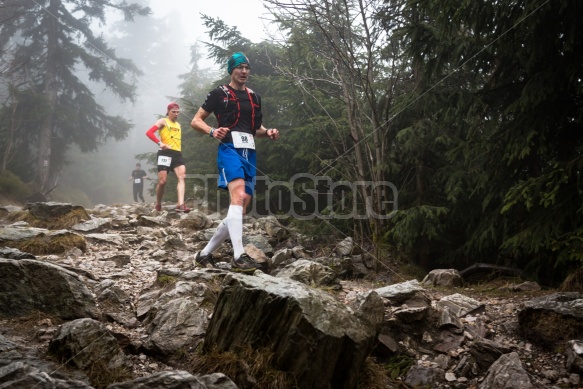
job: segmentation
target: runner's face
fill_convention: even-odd
[[[240,84],[245,84],[248,78],[250,72],[250,68],[248,64],[243,64],[234,68],[232,74],[232,80]]]
[[[176,121],[179,115],[180,111],[179,109],[173,108],[173,109],[169,111],[168,116],[169,119],[173,121]]]

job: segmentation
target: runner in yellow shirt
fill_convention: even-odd
[[[158,144],[160,149],[157,154],[158,179],[158,183],[156,187],[156,211],[161,211],[161,204],[167,180],[167,175],[169,171],[174,171],[178,180],[177,189],[178,202],[175,211],[188,213],[192,210],[184,204],[186,169],[181,151],[181,126],[177,121],[180,111],[179,105],[174,102],[168,105],[167,110],[167,117],[159,119],[145,134],[153,141]],[[159,133],[160,139],[156,138],[155,131]]]

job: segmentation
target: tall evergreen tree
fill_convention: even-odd
[[[128,22],[138,15],[146,15],[150,12],[149,8],[133,3],[98,0],[89,2],[77,0],[22,0],[11,4],[14,16],[0,25],[0,48],[12,47],[13,63],[17,64],[17,71],[29,80],[33,92],[44,100],[48,114],[32,119],[22,131],[35,132],[33,148],[28,152],[38,156],[36,163],[36,185],[40,191],[51,185],[51,178],[57,175],[66,151],[71,144],[76,144],[84,151],[95,149],[101,142],[109,137],[123,139],[132,125],[122,117],[108,115],[96,101],[90,89],[78,76],[79,72],[87,72],[90,81],[102,83],[122,100],[134,100],[135,89],[131,76],[140,73],[132,62],[117,57],[114,50],[109,48],[103,37],[92,32],[95,23],[106,24],[106,10],[121,11]]]
[[[583,166],[583,88],[583,26],[577,19],[583,12],[583,3],[577,0],[539,1],[477,1],[470,3],[456,0],[446,1],[423,0],[408,3],[410,19],[405,29],[412,55],[420,66],[423,88],[420,92],[435,96],[434,89],[444,90],[442,80],[446,78],[449,85],[458,84],[459,88],[450,90],[440,107],[436,106],[433,115],[438,117],[443,128],[458,129],[459,142],[446,153],[462,164],[449,182],[465,177],[466,181],[444,187],[444,196],[452,196],[479,199],[479,215],[470,210],[473,220],[466,219],[466,234],[462,245],[465,255],[476,260],[502,261],[529,270],[532,274],[547,278],[558,264],[582,264],[583,215],[580,173]]]

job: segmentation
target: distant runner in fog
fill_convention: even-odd
[[[179,105],[174,102],[167,105],[167,117],[159,119],[145,134],[153,141],[158,144],[160,149],[157,154],[158,182],[156,189],[156,196],[157,202],[155,207],[156,211],[161,211],[161,204],[167,180],[167,175],[169,171],[174,171],[178,180],[177,189],[178,202],[175,211],[188,213],[192,210],[184,204],[186,168],[184,162],[181,151],[181,126],[177,121],[180,110]],[[161,139],[158,139],[155,134],[157,130]]]
[[[136,168],[132,171],[130,176],[129,181],[133,180],[133,194],[134,202],[138,202],[139,198],[143,204],[144,202],[143,192],[144,184],[144,179],[148,179],[147,174],[144,170],[141,169],[141,164],[136,162]]]
[[[256,154],[254,138],[270,138],[274,140],[279,139],[279,131],[275,129],[266,129],[262,124],[261,99],[257,94],[245,86],[250,73],[250,64],[248,58],[242,53],[236,52],[227,61],[228,73],[232,76],[229,85],[222,85],[210,91],[201,107],[195,115],[191,123],[192,128],[219,141],[217,161],[219,173],[218,187],[229,190],[230,204],[227,216],[217,228],[215,233],[205,248],[194,257],[198,265],[215,264],[211,254],[229,235],[234,251],[232,271],[251,272],[257,268],[256,262],[245,253],[242,241],[243,217],[254,193],[256,170]],[[212,112],[217,119],[219,128],[213,128],[204,121]]]

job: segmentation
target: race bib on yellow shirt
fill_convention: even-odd
[[[172,157],[166,156],[160,156],[159,155],[157,164],[163,166],[169,167],[171,165]]]
[[[232,131],[231,133],[233,141],[234,147],[237,148],[255,149],[255,147],[254,138],[252,134],[245,133],[237,131]]]

